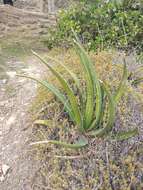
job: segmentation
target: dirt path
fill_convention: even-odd
[[[36,60],[32,57],[28,59],[27,65],[23,62],[21,62],[15,59],[7,62],[8,67],[7,74],[9,76],[2,80],[0,84],[0,142],[1,146],[0,155],[0,190],[29,190],[31,186],[31,179],[34,172],[38,166],[38,163],[35,164],[31,158],[28,151],[29,146],[28,139],[29,141],[29,136],[31,132],[30,123],[30,119],[28,113],[29,106],[35,94],[36,88],[36,84],[31,81],[24,78],[19,78],[14,75],[18,72],[21,72],[27,74],[33,74],[37,76],[40,76],[42,72],[38,64],[35,64]],[[18,67],[17,69],[16,64]]]
[[[17,77],[16,74],[20,73],[33,75],[38,77],[42,75],[43,72],[39,64],[36,64],[37,60],[31,56],[27,57],[26,61],[21,61],[22,56],[29,55],[29,51],[34,48],[38,49],[43,48],[43,44],[39,46],[40,36],[46,34],[49,27],[55,25],[56,21],[54,15],[45,14],[34,12],[24,10],[13,7],[0,5],[0,76],[0,146],[0,190],[28,190],[32,189],[33,177],[36,171],[39,166],[38,161],[34,162],[33,158],[34,157],[30,155],[29,138],[31,134],[31,128],[32,122],[28,111],[36,92],[37,85],[28,79]]]

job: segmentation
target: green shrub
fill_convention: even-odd
[[[113,46],[114,47],[123,49],[124,48],[134,47],[141,51],[143,47],[143,16],[143,9],[141,5],[141,1],[137,2],[138,1],[130,1],[124,0],[122,1],[110,1],[107,3],[103,3],[103,1],[85,1],[77,5],[72,6],[69,10],[62,10],[59,14],[59,18],[56,30],[49,32],[49,35],[45,41],[48,47],[50,48],[56,45],[71,45],[71,40],[73,37],[71,30],[72,27],[78,35],[80,39],[86,46],[90,50],[95,50],[99,48],[105,48]]]

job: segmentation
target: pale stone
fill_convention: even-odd
[[[3,182],[5,178],[3,175],[1,176],[0,177],[0,182]]]
[[[14,71],[9,71],[5,73],[9,76],[9,77],[14,78],[16,74],[16,72]]]
[[[8,165],[4,164],[3,163],[2,168],[3,176],[5,176],[8,172],[10,168]]]
[[[7,120],[6,124],[7,126],[11,126],[15,121],[16,117],[16,115],[14,115],[10,116],[11,117]]]

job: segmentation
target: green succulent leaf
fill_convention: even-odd
[[[89,64],[87,58],[86,59],[85,54],[80,47],[79,45],[78,47],[78,51],[77,51],[81,61],[80,63],[81,63],[84,69],[84,71],[86,82],[86,89],[87,87],[86,94],[86,105],[85,110],[84,119],[85,125],[84,123],[85,130],[89,126],[92,120],[94,108],[93,106],[94,104],[94,85],[91,73],[89,69]],[[77,44],[78,46],[78,43]]]
[[[85,75],[86,83],[87,87],[86,94],[87,95],[86,100],[85,117],[85,125],[84,125],[87,130],[90,126],[93,119],[94,111],[94,106],[96,103],[96,112],[95,110],[96,118],[96,123],[100,122],[99,121],[101,111],[102,99],[101,89],[100,84],[98,80],[97,75],[94,68],[92,63],[90,59],[85,51],[80,44],[81,43],[75,42],[77,48],[77,52],[80,58],[81,62],[80,62],[83,67]],[[95,92],[96,94],[96,102],[94,101],[95,99]]]
[[[138,135],[138,129],[134,129],[132,130],[120,132],[119,132],[117,135],[113,136],[113,140],[114,139],[119,141],[126,140],[135,136]]]
[[[82,123],[82,117],[79,109],[77,100],[72,90],[69,86],[66,80],[62,77],[60,73],[56,71],[53,67],[51,67],[49,63],[35,52],[33,52],[34,55],[42,61],[42,63],[46,65],[56,78],[57,78],[61,85],[63,89],[67,95],[70,103],[71,109],[74,115],[74,119],[76,123],[80,128],[81,131],[84,131]]]
[[[57,63],[62,66],[65,70],[65,72],[66,70],[68,74],[69,72],[69,74],[72,78],[79,89],[80,89],[80,82],[76,75],[69,69],[67,68],[69,67],[67,67],[60,61],[52,57],[48,56],[45,57],[48,58],[50,60],[55,61],[53,62]]]
[[[48,59],[53,61],[63,67],[68,74],[70,75],[76,85],[78,89],[80,102],[81,107],[84,105],[85,99],[84,101],[85,97],[84,99],[84,93],[81,88],[80,80],[79,79],[75,74],[76,73],[74,73],[60,61],[52,57],[48,56],[45,57],[48,58]],[[83,109],[81,108],[81,112]]]
[[[127,69],[127,67],[124,59],[124,64],[123,75],[121,81],[117,90],[116,91],[115,95],[114,96],[114,100],[116,104],[117,104],[123,95],[125,90],[127,78],[128,78]]]
[[[90,131],[90,130],[99,128],[100,126],[100,122],[102,121],[104,113],[104,108],[105,104],[104,99],[106,95],[104,92],[104,88],[103,90],[102,85],[99,90],[97,88],[98,92],[98,96],[96,96],[96,106],[97,104],[95,114],[96,117],[91,124],[88,130]]]
[[[88,145],[88,140],[84,138],[80,138],[75,144],[70,144],[65,142],[54,140],[50,140],[40,141],[33,143],[30,144],[32,145],[37,145],[52,144],[62,146],[66,148],[76,149],[84,147]]]
[[[16,76],[27,78],[32,80],[38,83],[43,86],[54,94],[59,100],[60,101],[61,101],[64,106],[65,109],[69,114],[72,120],[74,121],[74,116],[70,106],[67,99],[66,98],[59,90],[60,89],[58,89],[53,85],[49,83],[47,82],[49,81],[42,81],[33,77],[22,75],[18,75]]]
[[[103,128],[98,129],[89,133],[89,135],[99,137],[107,136],[108,134],[112,129],[114,125],[115,119],[115,105],[113,97],[108,89],[106,84],[102,83],[102,86],[107,96],[109,101],[108,112],[108,118],[107,125]]]

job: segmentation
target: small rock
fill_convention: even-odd
[[[0,177],[0,182],[3,182],[5,178],[3,175],[1,176]]]
[[[9,77],[14,78],[16,74],[16,72],[14,71],[9,71],[7,72],[6,72]]]
[[[16,117],[16,115],[11,115],[13,116],[9,116],[11,117],[7,120],[6,125],[8,126],[12,125],[15,121]]]
[[[3,121],[4,119],[4,117],[0,117],[0,121]],[[5,104],[0,104],[0,106],[3,106]]]
[[[2,172],[4,176],[7,175],[8,172],[10,168],[8,165],[4,164],[2,166]]]
[[[4,164],[1,166],[0,173],[0,182],[3,182],[4,181],[6,176],[8,173],[10,169],[10,167],[8,165]]]
[[[7,79],[3,79],[2,82],[4,84],[8,83],[7,82]]]

